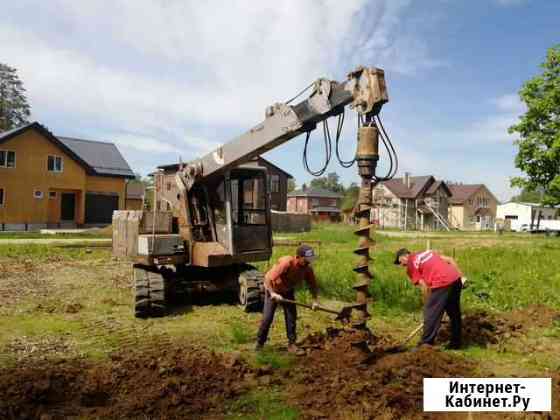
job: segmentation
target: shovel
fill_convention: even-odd
[[[347,306],[343,307],[340,311],[338,311],[318,305],[314,309],[321,311],[337,315],[335,320],[340,321],[344,323],[349,322],[351,318],[352,306]],[[276,302],[283,303],[288,303],[307,308],[313,310],[313,306],[311,305],[287,299],[282,298]]]
[[[404,352],[406,349],[406,345],[423,327],[423,323],[421,323],[399,344],[395,346],[385,349],[386,354],[387,353],[395,353]]]

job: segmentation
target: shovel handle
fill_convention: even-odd
[[[282,299],[277,302],[283,303],[287,303],[294,304],[298,306],[305,307],[305,308],[313,310],[313,306],[303,303],[287,299],[282,298]],[[321,306],[316,306],[315,309],[320,311],[327,312],[332,314],[339,315],[340,312]]]
[[[408,343],[423,327],[423,323],[421,323],[408,335],[402,343],[401,345],[404,345]]]

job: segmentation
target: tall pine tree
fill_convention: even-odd
[[[0,132],[12,129],[26,123],[30,114],[30,108],[25,95],[25,89],[22,82],[19,78],[16,69],[0,62]]]

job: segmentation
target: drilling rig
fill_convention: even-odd
[[[320,78],[286,103],[276,103],[266,109],[264,121],[203,157],[180,165],[175,173],[156,173],[154,181],[156,201],[164,203],[174,216],[171,232],[161,233],[152,232],[138,235],[138,257],[133,267],[135,290],[135,315],[142,318],[166,314],[169,297],[176,289],[199,290],[231,290],[237,294],[240,305],[247,311],[256,310],[260,305],[264,296],[263,275],[250,263],[269,260],[272,253],[271,217],[266,169],[254,164],[253,159],[301,134],[305,134],[304,165],[312,175],[320,175],[324,172],[332,155],[331,136],[327,120],[331,117],[338,117],[336,136],[336,155],[343,166],[348,167],[357,162],[361,185],[357,207],[359,244],[356,250],[355,280],[356,301],[353,306],[357,314],[353,322],[355,327],[365,329],[369,315],[367,309],[369,294],[368,289],[373,277],[369,269],[370,259],[369,250],[373,243],[370,234],[370,211],[373,187],[377,182],[391,178],[396,171],[396,154],[379,118],[381,108],[388,100],[383,69],[359,67],[342,82]],[[340,159],[339,144],[346,107],[351,107],[357,112],[358,128],[357,152],[351,162]],[[326,149],[325,165],[318,171],[311,171],[307,162],[307,151],[310,135],[319,123],[323,124]],[[379,156],[379,140],[380,136],[390,159],[390,168],[384,176],[377,176],[376,171]],[[293,105],[289,105],[309,90],[308,97]],[[154,226],[157,215],[152,214]]]

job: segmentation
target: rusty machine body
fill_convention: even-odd
[[[308,98],[294,105],[279,102],[267,108],[264,121],[227,143],[199,159],[180,165],[175,173],[155,173],[155,197],[173,212],[173,229],[171,233],[159,234],[155,231],[138,236],[138,260],[133,267],[136,292],[135,311],[137,317],[159,316],[166,313],[168,299],[174,290],[230,290],[237,293],[240,305],[247,311],[259,308],[263,298],[263,275],[249,263],[268,260],[272,253],[271,213],[266,169],[255,165],[253,159],[303,133],[307,133],[306,147],[310,132],[322,121],[330,140],[326,119],[338,115],[337,146],[346,106],[350,106],[357,111],[359,124],[358,145],[355,160],[358,164],[362,185],[358,206],[360,244],[356,251],[358,262],[355,268],[357,299],[355,306],[358,314],[355,324],[364,326],[368,316],[367,310],[368,286],[372,276],[369,271],[370,222],[371,188],[378,179],[374,173],[377,165],[379,128],[374,119],[388,100],[383,70],[359,67],[342,83],[321,78],[309,86],[311,92]]]

